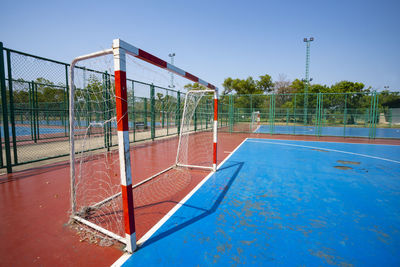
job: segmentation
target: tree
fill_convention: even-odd
[[[251,76],[246,79],[233,79],[229,77],[225,79],[223,84],[224,90],[222,94],[223,95],[235,93],[240,95],[257,94],[261,94],[271,92],[273,89],[274,84],[273,84],[271,76],[267,74],[259,76],[260,80],[254,80]]]
[[[257,90],[261,91],[265,93],[270,92],[272,92],[274,88],[274,84],[270,75],[267,74],[259,76],[260,79],[257,82],[256,80],[256,84]]]
[[[196,83],[191,84],[191,83],[185,85],[184,87],[187,91],[192,90],[204,90],[208,89],[208,88],[196,82]]]
[[[274,92],[278,94],[286,94],[291,93],[293,92],[293,88],[291,86],[291,82],[287,77],[285,74],[279,74],[278,79],[275,83],[274,81]]]

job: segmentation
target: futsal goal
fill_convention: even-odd
[[[217,163],[218,89],[213,85],[155,56],[117,38],[113,41],[112,48],[74,58],[70,68],[69,96],[70,142],[71,216],[71,221],[82,225],[97,237],[101,237],[101,243],[116,240],[125,244],[127,252],[133,252],[137,246],[134,210],[134,203],[147,204],[158,197],[161,201],[167,190],[179,190],[187,180],[189,169],[196,168],[205,170],[216,171]],[[133,185],[132,175],[139,166],[132,165],[134,154],[130,146],[130,132],[129,110],[136,102],[129,101],[135,90],[127,82],[127,78],[137,75],[128,65],[137,61],[142,61],[155,67],[159,71],[170,72],[203,86],[202,90],[186,91],[182,114],[177,114],[181,119],[176,135],[178,141],[175,147],[176,157],[170,166],[162,170],[156,170],[148,177]],[[161,96],[164,101],[180,105],[172,95]],[[198,121],[205,122],[213,126],[198,129]],[[112,144],[118,144],[118,149],[113,149]]]

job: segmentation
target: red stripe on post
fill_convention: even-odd
[[[134,233],[135,233],[134,212],[133,197],[132,184],[127,186],[121,185],[121,189],[123,202],[123,212],[125,220],[125,233],[130,235]]]
[[[199,78],[187,72],[185,72],[185,77],[192,81],[197,82],[199,82]]]
[[[143,50],[139,49],[139,52],[137,57],[152,64],[156,65],[162,68],[167,68],[167,62],[147,52]]]
[[[129,129],[128,122],[128,118],[127,107],[128,109],[127,101],[127,97],[126,72],[124,71],[115,71],[115,86],[116,102],[117,124],[117,130],[120,131],[128,131]]]
[[[217,143],[213,143],[213,163],[216,164],[217,162]]]
[[[218,119],[218,99],[214,99],[214,121],[217,121]]]

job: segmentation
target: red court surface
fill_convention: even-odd
[[[118,243],[111,247],[104,247],[81,240],[79,235],[67,225],[70,207],[70,197],[69,162],[56,163],[14,173],[9,175],[0,176],[0,266],[108,266],[115,262],[122,254],[122,245]],[[163,160],[170,154],[176,154],[177,138],[170,138],[149,143],[135,144],[131,150],[134,184],[169,166],[170,162]],[[135,202],[135,216],[138,240],[178,202],[196,186],[207,173],[203,171],[192,172],[191,180],[180,191],[161,199],[154,199],[152,203],[139,200]],[[351,138],[337,138],[306,136],[276,135],[258,135],[219,133],[218,162],[220,162],[247,137],[265,137],[271,139],[280,139],[311,140],[358,143],[392,144],[400,145],[400,140],[374,140]]]

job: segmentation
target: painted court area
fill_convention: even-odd
[[[166,266],[172,263],[179,266],[209,265],[230,266],[238,264],[260,266],[264,265],[305,266],[337,265],[342,266],[399,266],[400,262],[400,178],[400,147],[388,145],[336,143],[261,139],[247,139],[219,168],[218,172],[210,176],[198,190],[155,232],[141,248],[129,258],[123,266]]]
[[[200,183],[205,182],[177,211],[166,223],[161,226],[125,264],[139,266],[150,266],[154,264],[199,265],[271,264],[338,265],[399,265],[400,238],[399,231],[400,150],[399,141],[337,138],[318,138],[311,136],[250,135],[256,139],[244,141],[249,135],[219,133],[218,162],[225,160],[216,174],[209,175],[206,182],[204,172],[192,173],[192,182],[179,192],[150,204],[142,205],[135,203],[135,214],[138,239],[142,237],[175,206]],[[122,245],[118,243],[110,247],[104,247],[81,240],[79,235],[67,225],[70,207],[69,190],[69,162],[61,162],[17,172],[13,174],[0,176],[0,266],[110,266],[123,254]],[[176,137],[151,143],[135,144],[132,150],[133,179],[136,183],[170,165],[162,159],[169,153],[176,153]],[[310,141],[282,140],[278,139],[300,139]],[[331,141],[348,142],[353,143],[335,143]],[[352,144],[367,142],[373,144]],[[270,139],[257,139],[266,136]]]

